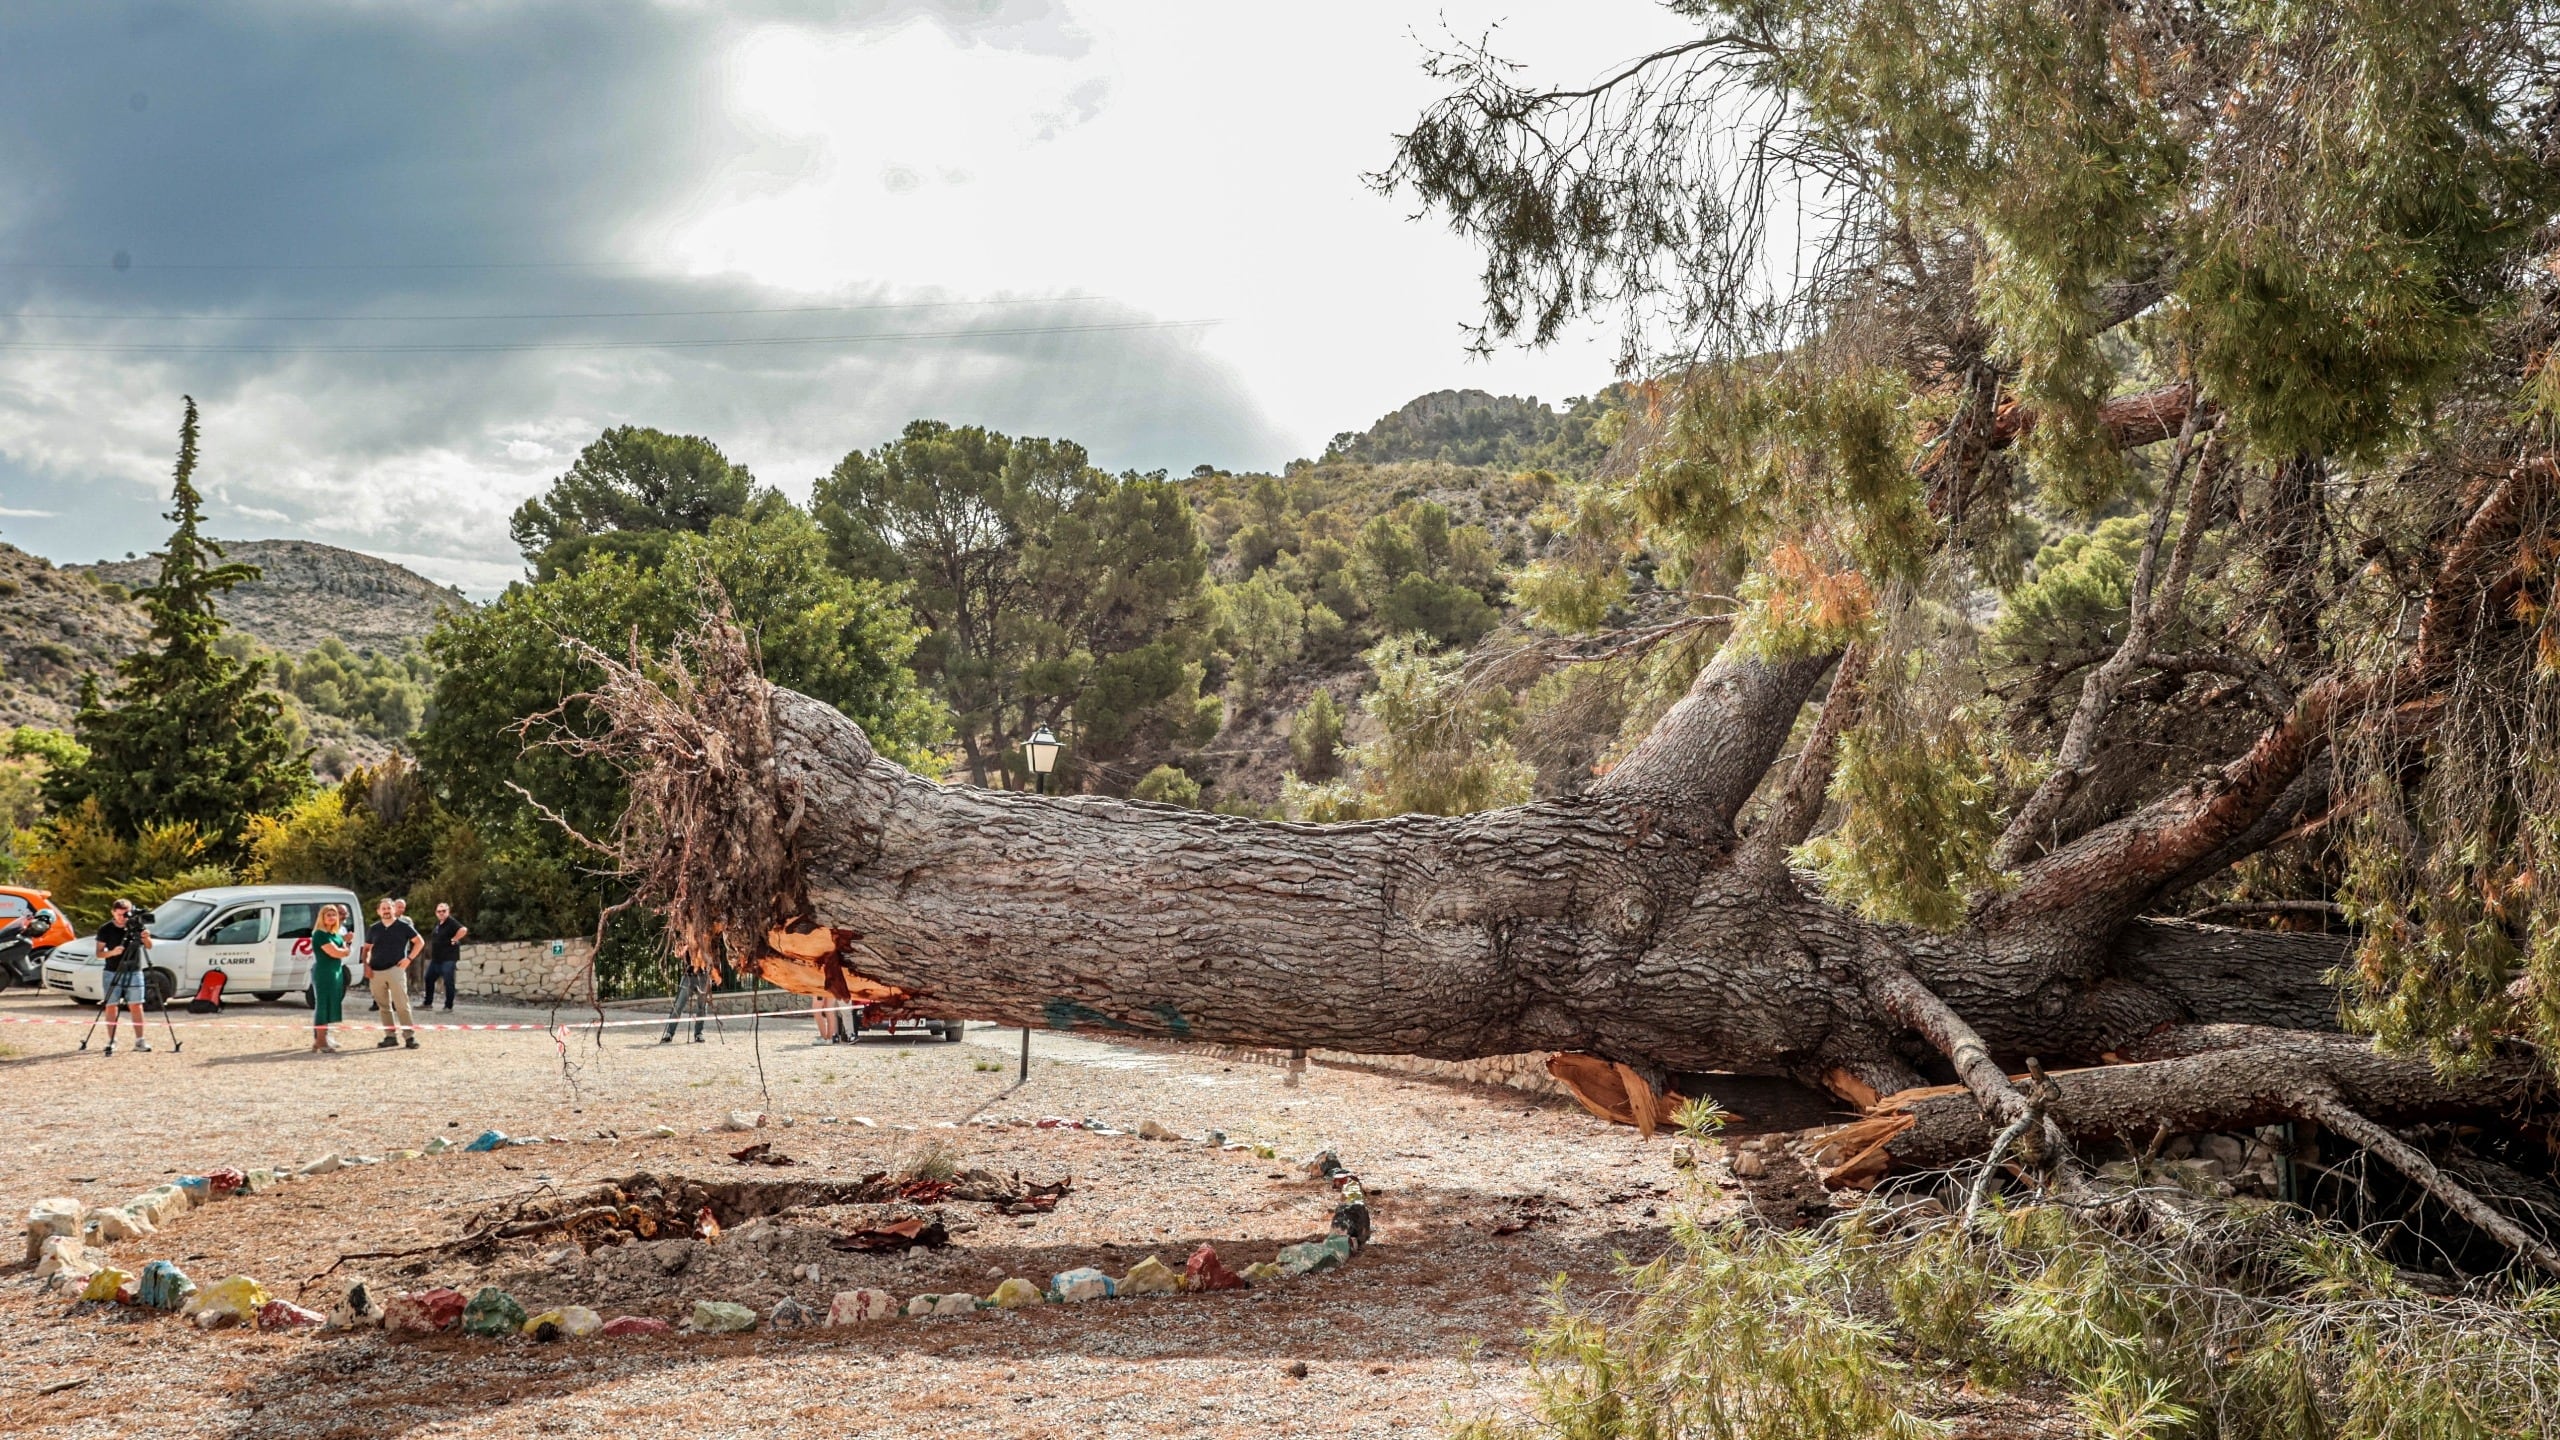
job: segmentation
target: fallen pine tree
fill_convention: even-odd
[[[2057,1185],[2164,1133],[2304,1125],[2351,1140],[2521,1260],[2560,1274],[2531,1206],[2494,1202],[2406,1136],[2446,1120],[2550,1151],[2549,1047],[2560,1022],[2560,656],[2552,254],[2560,197],[2539,11],[2400,6],[2278,25],[2250,7],[2095,12],[2055,6],[1913,27],[1860,0],[1790,6],[1695,6],[1701,33],[1584,90],[1526,91],[1489,55],[1443,57],[1454,91],[1407,135],[1390,173],[1487,248],[1488,333],[1543,337],[1600,301],[1660,302],[1684,338],[1623,416],[1618,472],[1532,579],[1560,618],[1627,597],[1629,554],[1741,609],[1664,713],[1580,793],[1479,813],[1317,825],[1256,821],[1098,796],[1049,797],[933,783],[881,758],[850,719],[757,677],[748,642],[717,621],[674,657],[592,655],[600,729],[556,736],[621,764],[632,807],[612,850],[694,964],[720,957],[786,988],[1038,1027],[1454,1059],[1545,1050],[1594,1110],[1651,1127],[1680,1074],[1789,1076],[1863,1113],[1809,1150],[1837,1186],[1994,1153]],[[1815,172],[1845,197],[1809,279],[1767,289],[1770,187]],[[2337,917],[2349,936],[2180,922],[2186,904],[2220,915]],[[1732,104],[1769,106],[1758,131],[1719,129]]]

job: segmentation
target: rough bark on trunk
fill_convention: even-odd
[[[697,964],[722,947],[778,984],[813,994],[894,994],[925,1013],[1189,1040],[1463,1059],[1536,1050],[1585,1053],[1658,1090],[1672,1071],[1778,1074],[1878,1105],[1856,1166],[1925,1165],[1981,1151],[1993,1130],[2033,1110],[2057,1149],[2077,1139],[2179,1125],[2243,1126],[2335,1104],[2381,1120],[2540,1104],[2521,1074],[2454,1082],[2335,1034],[2337,942],[2140,918],[2144,908],[2270,838],[2312,806],[2329,728],[2426,690],[2478,611],[2518,489],[2550,477],[2522,466],[2484,498],[2447,556],[2406,660],[2389,675],[2323,677],[2223,770],[2043,852],[1953,934],[1898,933],[1833,905],[1771,855],[1806,823],[1822,756],[1800,766],[1750,838],[1737,823],[1835,656],[1765,662],[1728,649],[1623,764],[1585,795],[1454,818],[1419,816],[1334,825],[1263,822],[1104,797],[1050,797],[931,783],[877,756],[856,724],[828,706],[763,682],[733,632],[714,625],[664,686],[606,656],[597,709],[612,728],[593,748],[621,757],[633,786],[622,859]],[[2024,1106],[2005,1077],[2033,1057],[2062,1072]],[[1952,1074],[1968,1088],[1938,1096],[1926,1081]]]

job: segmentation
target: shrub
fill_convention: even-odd
[[[1936,1204],[1877,1201],[1823,1231],[1782,1234],[1680,1219],[1669,1254],[1623,1271],[1619,1294],[1579,1304],[1557,1289],[1532,1344],[1532,1419],[1477,1421],[1460,1429],[1466,1440],[1631,1436],[1811,1440],[1942,1435],[1931,1415],[1953,1389],[2062,1391],[2092,1437],[2219,1436],[2247,1440],[2524,1440],[2560,1432],[2560,1290],[2422,1295],[2362,1242],[2283,1207],[2207,1201],[2158,1187],[2117,1190],[2098,1204],[2035,1204],[1995,1215],[1969,1235]]]

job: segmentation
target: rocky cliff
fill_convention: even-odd
[[[116,660],[139,643],[148,629],[139,608],[84,575],[0,542],[0,728],[31,724],[58,729],[67,728],[77,704],[83,675],[94,674],[106,685]]]
[[[299,656],[332,635],[354,649],[392,650],[413,643],[429,631],[442,611],[469,607],[461,592],[439,585],[392,562],[307,540],[224,541],[227,559],[261,566],[262,578],[233,591],[216,606],[228,623],[276,651]],[[157,576],[157,560],[146,558],[67,568],[131,589],[148,584]]]

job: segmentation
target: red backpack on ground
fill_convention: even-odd
[[[221,1012],[221,996],[227,977],[223,971],[213,970],[205,974],[194,997],[187,1003],[189,1012],[195,1014],[217,1014]]]

